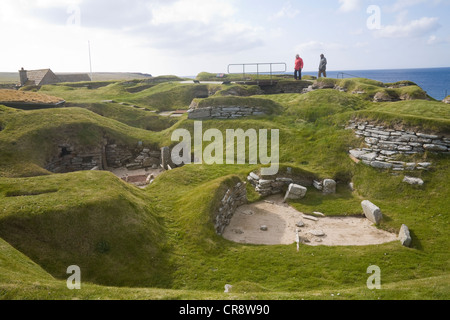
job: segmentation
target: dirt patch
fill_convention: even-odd
[[[314,246],[320,245],[331,246],[357,246],[381,244],[398,240],[396,235],[376,228],[370,221],[363,217],[325,217],[305,215],[283,202],[283,196],[271,196],[264,201],[239,207],[233,217],[229,225],[223,233],[224,238],[239,243],[268,245],[291,244],[296,242],[296,231],[299,230],[300,242]]]

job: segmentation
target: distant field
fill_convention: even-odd
[[[98,73],[93,73],[93,81],[98,81],[121,80],[144,79],[151,78],[151,75],[147,74],[139,73],[118,73],[100,72]],[[0,72],[0,84],[11,83],[19,83],[19,76],[18,72]]]
[[[15,83],[19,82],[19,76],[18,72],[13,72],[9,73],[5,72],[0,72],[0,84],[5,83]]]

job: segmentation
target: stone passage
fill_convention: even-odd
[[[355,159],[376,168],[387,169],[391,169],[395,171],[414,170],[426,170],[433,164],[429,163],[411,163],[400,161],[396,161],[393,157],[397,155],[407,155],[420,154],[426,151],[448,154],[450,145],[450,139],[441,135],[429,134],[425,134],[408,130],[396,130],[374,125],[366,121],[363,122],[351,121],[347,129],[354,130],[356,135],[363,138],[367,148],[357,149],[350,150],[350,155]]]
[[[218,235],[222,235],[225,229],[229,224],[237,208],[247,203],[247,196],[246,183],[239,182],[236,186],[232,188],[227,190],[221,201],[220,207],[216,213],[215,217],[215,230]]]

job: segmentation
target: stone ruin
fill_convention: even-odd
[[[450,138],[439,134],[426,134],[404,129],[391,129],[364,121],[351,121],[347,129],[355,131],[356,136],[363,138],[367,147],[350,150],[350,156],[357,162],[361,161],[365,164],[375,168],[386,169],[391,169],[394,171],[401,171],[426,170],[430,168],[432,164],[428,162],[412,162],[396,161],[395,156],[400,155],[409,155],[422,154],[426,151],[436,153],[449,154],[450,142]]]
[[[45,166],[45,169],[54,173],[62,173],[92,170],[107,170],[114,171],[121,168],[126,169],[127,173],[121,177],[124,181],[137,186],[145,186],[152,182],[155,176],[151,173],[146,172],[158,169],[165,170],[169,170],[175,167],[171,161],[170,156],[170,148],[166,147],[160,150],[156,150],[145,147],[140,144],[134,147],[110,143],[105,139],[102,146],[92,147],[86,150],[78,146],[67,143],[59,144],[54,156],[48,162]],[[136,174],[131,173],[136,172]]]

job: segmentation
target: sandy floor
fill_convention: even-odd
[[[240,243],[271,245],[282,244],[291,244],[296,242],[296,230],[299,230],[300,242],[314,246],[320,245],[333,246],[352,246],[380,244],[397,240],[397,235],[376,228],[370,221],[363,217],[325,217],[315,216],[317,221],[309,220],[301,213],[283,202],[283,197],[279,195],[270,197],[263,201],[238,208],[230,224],[225,230],[223,236],[229,240]],[[296,226],[300,221],[304,223],[303,227]],[[266,226],[268,231],[262,231],[261,226]]]
[[[155,178],[159,175],[165,171],[161,168],[155,169],[147,168],[149,169],[128,170],[125,166],[120,168],[110,169],[109,171],[111,172],[121,179],[126,177],[128,175],[130,178],[130,183],[133,183],[133,177],[137,178],[140,182],[145,175],[145,179],[142,180],[145,181],[147,176],[150,174],[151,175]],[[139,185],[139,187],[144,188],[148,185]]]
[[[122,167],[120,168],[110,169],[109,171],[121,178],[127,176],[125,175],[131,176],[135,176],[153,174],[154,176],[155,177],[164,172],[164,170],[160,168],[156,169],[147,168],[149,169],[128,170],[127,168]]]

